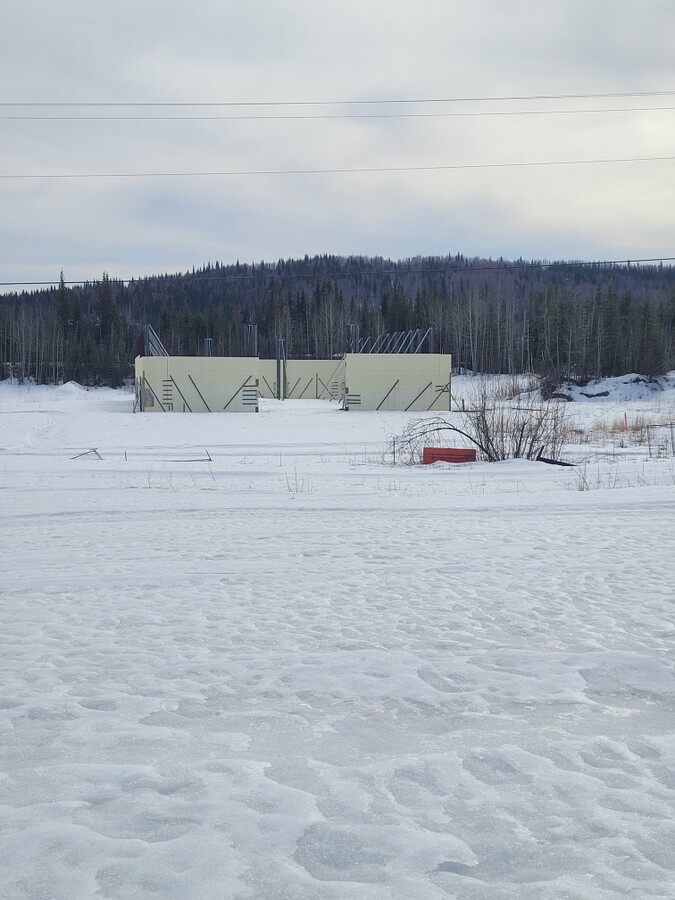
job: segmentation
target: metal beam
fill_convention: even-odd
[[[393,391],[399,383],[400,379],[397,379],[396,381],[389,390],[380,403],[376,408],[376,411],[379,411],[382,406]]]
[[[298,377],[296,381],[293,385],[291,389],[287,391],[286,395],[289,400],[292,396],[293,392],[299,383],[302,377]]]
[[[146,384],[150,390],[153,396],[163,411],[166,411],[164,406],[156,393],[150,384],[143,371],[142,377],[144,384]]]
[[[410,403],[405,409],[405,411],[409,411],[411,407],[431,386],[433,382],[429,382],[418,394]]]
[[[450,380],[447,384],[439,388],[437,386],[435,395],[431,403],[427,408],[427,411],[431,411],[431,410],[439,397],[447,391],[449,399],[448,404],[448,410],[452,412],[451,402],[452,404],[451,385]]]
[[[188,402],[178,386],[176,381],[172,375],[170,378],[175,387],[178,392],[184,403],[187,407],[189,412],[192,412]]]
[[[232,402],[248,383],[251,379],[252,376],[248,376],[245,382],[240,386],[227,403],[223,408],[223,410],[226,410]]]
[[[147,324],[143,328],[144,334],[146,355],[151,356],[170,356],[162,343],[159,337],[151,325]]]
[[[208,412],[211,412],[211,410],[196,384],[192,376],[188,374],[188,377],[197,392]]]
[[[263,381],[264,381],[268,388],[270,392],[271,397],[274,398],[275,392],[272,386],[270,385],[265,376],[262,376]]]
[[[312,382],[311,376],[306,385],[300,394],[298,399],[302,399],[302,398],[307,390],[310,386],[311,386]]]

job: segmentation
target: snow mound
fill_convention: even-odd
[[[657,378],[650,378],[633,372],[627,375],[610,378],[593,379],[584,385],[579,385],[572,382],[563,382],[556,390],[553,396],[562,397],[571,401],[582,402],[595,400],[614,401],[624,401],[647,400],[658,394],[668,391],[675,392],[675,374],[671,373]]]
[[[87,388],[74,381],[69,381],[55,388],[54,393],[57,396],[72,396],[74,395],[78,396],[87,392]]]

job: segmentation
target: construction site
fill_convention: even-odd
[[[333,359],[287,359],[284,339],[277,340],[276,359],[261,359],[257,352],[257,329],[249,325],[241,357],[219,357],[211,355],[211,341],[205,339],[202,356],[170,356],[151,326],[144,326],[142,351],[135,360],[136,409],[141,412],[259,412],[259,400],[324,400],[336,403],[341,410],[388,411],[448,411],[451,403],[451,355],[435,352],[433,328],[421,329],[362,339],[357,326],[346,326],[344,352]]]

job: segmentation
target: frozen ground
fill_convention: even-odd
[[[4,898],[116,898],[358,900],[461,898],[534,900],[675,897],[675,491],[672,460],[647,459],[645,446],[607,444],[593,489],[581,490],[577,471],[531,463],[393,468],[383,448],[410,417],[403,414],[340,413],[328,404],[267,403],[259,415],[133,415],[131,395],[108,391],[3,387],[0,393],[0,896]],[[578,406],[582,418],[634,416],[637,402],[615,397]],[[569,452],[593,457],[585,443]]]

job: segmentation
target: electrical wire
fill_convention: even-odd
[[[520,162],[486,163],[413,166],[346,167],[342,168],[302,169],[206,171],[182,172],[72,173],[54,173],[0,174],[0,180],[45,180],[108,179],[177,178],[243,177],[256,176],[289,176],[424,172],[545,167],[568,166],[580,166],[675,161],[675,156],[663,156],[536,161]]]
[[[574,99],[614,99],[632,97],[654,97],[675,95],[675,90],[659,90],[653,91],[565,93],[560,94],[504,95],[449,97],[359,99],[343,100],[295,100],[247,101],[0,101],[0,107],[158,107],[261,107],[346,106],[412,104],[468,103],[530,101]]]
[[[675,106],[654,106],[650,107],[616,107],[581,109],[511,110],[411,113],[325,113],[294,115],[262,114],[244,115],[175,115],[171,116],[155,115],[108,115],[104,116],[90,115],[0,115],[1,121],[47,121],[52,122],[65,121],[70,122],[107,121],[111,122],[126,121],[294,121],[331,120],[382,119],[429,119],[452,118],[481,118],[498,117],[576,115],[615,113],[656,112],[675,111]]]

